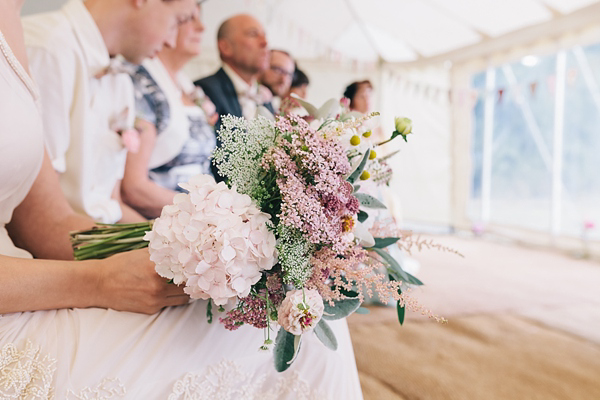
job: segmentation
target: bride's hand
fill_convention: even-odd
[[[187,304],[190,297],[183,292],[183,287],[167,283],[167,279],[161,277],[156,273],[154,263],[150,261],[147,248],[114,255],[106,259],[98,261],[99,272],[97,302],[99,307],[149,314],[153,314],[168,306],[174,306]]]

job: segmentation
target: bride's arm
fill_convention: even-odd
[[[24,200],[15,210],[10,223],[7,228],[11,237],[17,246],[27,250],[37,258],[62,259],[73,259],[73,252],[69,238],[69,231],[87,229],[95,224],[89,217],[75,213],[69,205],[60,188],[57,174],[53,169],[46,152],[41,169],[32,187]]]
[[[146,248],[134,251],[119,254],[104,260],[76,261],[58,261],[14,258],[0,255],[0,314],[16,312],[56,309],[97,307],[150,314],[154,314],[164,307],[187,304],[189,298],[180,287],[169,283],[155,272],[153,263],[149,259]]]
[[[186,304],[189,298],[180,287],[168,283],[155,272],[154,265],[150,260],[146,248],[135,251],[119,254],[104,260],[94,260],[81,262],[22,259],[0,256],[0,314],[21,311],[31,311],[45,309],[98,307],[152,314],[167,306]],[[73,254],[69,240],[69,231],[91,227],[94,221],[73,212],[63,195],[56,175],[46,155],[42,167],[28,195],[15,211],[9,227],[9,233],[16,244],[40,258],[72,259]]]
[[[0,256],[0,314],[12,312],[48,309],[98,307],[152,314],[167,306],[186,304],[189,298],[180,287],[168,283],[155,272],[154,265],[150,260],[146,248],[135,251],[119,254],[103,260],[92,260],[83,262],[23,259]],[[57,177],[46,155],[41,170],[28,195],[15,211],[9,229],[10,235],[17,244],[39,257],[50,258],[73,258],[68,232],[75,229],[90,227],[93,223],[89,218],[75,214],[66,201],[59,186]]]

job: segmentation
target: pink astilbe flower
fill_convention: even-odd
[[[376,271],[383,265],[378,261],[369,256],[367,251],[357,246],[349,250],[341,257],[337,255],[330,249],[324,248],[315,253],[311,261],[313,268],[313,274],[305,287],[318,290],[324,300],[333,305],[334,301],[348,298],[341,291],[358,291],[358,297],[362,302],[366,296],[370,298],[374,295],[372,287],[381,300],[390,299],[401,302],[399,304],[411,311],[420,313],[439,322],[447,322],[444,318],[439,317],[423,306],[405,291],[400,293],[402,282],[388,281],[385,275]]]
[[[393,298],[397,301],[401,297],[398,292],[402,282],[388,281],[385,276],[376,272],[378,264],[370,262],[366,251],[359,247],[353,247],[345,252],[341,257],[329,248],[324,248],[315,253],[311,261],[313,268],[313,274],[307,283],[306,287],[318,289],[324,300],[331,303],[335,300],[340,300],[346,298],[341,289],[358,291],[359,300],[363,301],[365,297],[373,297],[372,287],[382,299]]]

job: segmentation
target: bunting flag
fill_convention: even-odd
[[[578,72],[576,68],[573,67],[568,69],[566,79],[567,77],[567,83],[569,86],[573,86],[575,83],[577,78]]]
[[[502,103],[503,97],[505,90],[506,89],[498,89],[497,92],[497,103],[500,104]]]
[[[529,84],[529,88],[531,96],[534,97],[535,97],[537,87],[538,83],[537,82],[533,82]]]
[[[546,79],[549,92],[553,95],[555,94],[556,86],[556,76],[554,75],[549,75]]]

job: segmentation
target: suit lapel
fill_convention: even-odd
[[[241,104],[239,103],[237,94],[234,87],[233,83],[226,73],[223,68],[220,68],[218,72],[219,78],[226,102],[228,103],[228,107],[232,114],[241,118],[242,114]]]

